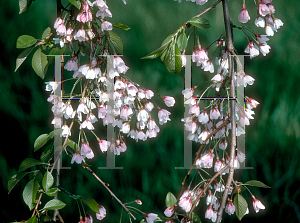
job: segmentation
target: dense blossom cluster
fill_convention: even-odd
[[[109,44],[104,31],[112,30],[112,24],[104,19],[106,17],[113,17],[107,6],[103,0],[97,0],[92,3],[87,0],[82,6],[82,10],[76,17],[77,22],[75,25],[70,21],[63,21],[60,17],[56,19],[54,26],[61,48],[67,42],[71,49],[81,44],[88,43],[94,49],[98,47],[102,48],[100,54],[92,57],[88,63],[80,64],[79,59],[80,55],[84,55],[84,52],[74,50],[71,58],[65,65],[66,70],[73,72],[73,78],[78,79],[82,79],[86,81],[87,87],[84,97],[80,98],[78,107],[74,108],[73,102],[70,98],[67,102],[59,101],[57,96],[53,94],[56,89],[62,83],[50,82],[46,83],[46,91],[52,91],[48,101],[53,104],[52,110],[54,115],[53,123],[58,129],[64,118],[61,136],[66,137],[71,135],[71,131],[66,123],[68,119],[76,119],[80,124],[79,129],[82,131],[95,131],[94,124],[101,119],[104,125],[112,124],[113,127],[117,127],[117,137],[116,141],[112,143],[108,141],[97,138],[101,152],[106,152],[109,148],[117,155],[127,150],[124,135],[126,135],[137,141],[156,137],[160,129],[156,123],[152,115],[154,107],[152,100],[154,94],[151,90],[140,87],[137,83],[130,81],[124,74],[130,69],[126,65],[121,57],[115,55],[112,62],[113,68],[109,70],[105,67],[109,61],[105,55],[112,54]],[[81,163],[86,158],[90,159],[94,157],[93,151],[89,146],[89,144],[82,139],[80,150],[73,157],[72,162]],[[170,112],[157,106],[158,124],[162,125],[169,121]],[[163,100],[166,106],[171,107],[175,105],[175,98],[168,96],[160,96]],[[97,29],[91,26],[91,21],[95,18],[102,22]],[[77,31],[73,32],[77,27],[81,27]],[[66,24],[70,27],[66,31]]]

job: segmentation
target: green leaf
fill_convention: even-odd
[[[176,48],[177,47],[174,41],[172,41],[168,47],[166,51],[162,56],[164,56],[163,61],[165,65],[169,72],[174,73],[176,73],[176,61],[175,63],[176,58],[175,54]],[[177,60],[179,60],[178,58]],[[180,59],[181,61],[181,58]]]
[[[163,51],[166,47],[168,45],[164,45],[162,46],[156,50],[146,56],[141,58],[142,59],[152,59],[156,58],[161,55]]]
[[[43,209],[51,210],[60,209],[61,209],[67,205],[63,202],[57,199],[53,199],[51,200],[45,204],[45,205]]]
[[[162,46],[167,44],[171,42],[172,40],[173,42],[173,34],[170,35],[163,41]]]
[[[32,217],[25,222],[27,223],[38,223],[36,216],[34,216]]]
[[[167,207],[174,206],[177,202],[177,200],[175,196],[170,192],[169,191],[166,197],[165,203]]]
[[[31,172],[23,172],[21,173],[20,173],[13,175],[9,181],[8,182],[8,195],[14,187],[23,177],[29,173]]]
[[[127,31],[130,29],[132,29],[126,25],[119,23],[112,23],[113,27]]]
[[[237,194],[234,199],[234,203],[236,215],[239,220],[241,221],[241,220],[244,216],[247,210],[248,206],[247,202],[243,196],[239,194]]]
[[[51,188],[45,193],[49,196],[55,196],[60,190],[57,188]]]
[[[243,184],[244,185],[248,185],[257,187],[270,188],[272,188],[259,181],[254,180],[250,180],[252,181],[249,181]]]
[[[76,153],[78,146],[73,140],[69,139],[67,141],[67,146],[68,146],[72,149],[74,153]]]
[[[23,199],[25,203],[26,203],[30,210],[32,210],[33,209],[35,205],[33,204],[36,202],[36,198],[37,190],[39,189],[39,185],[37,181],[33,180],[32,180],[28,182],[23,191]]]
[[[51,27],[47,27],[44,31],[42,35],[42,38],[41,39],[43,40],[51,34]]]
[[[99,208],[98,204],[94,199],[88,198],[79,198],[87,205],[95,212],[99,214],[100,214],[99,212]]]
[[[194,26],[198,28],[207,29],[211,27],[210,22],[206,19],[199,17],[194,18],[190,19],[187,23],[189,23]]]
[[[123,54],[123,44],[121,39],[116,33],[112,31],[108,31],[110,38],[110,40],[116,49],[120,54]]]
[[[193,212],[192,211],[191,218],[192,222],[195,223],[201,223],[201,221],[198,215]]]
[[[52,131],[48,134],[49,139],[52,139],[56,134],[56,136],[60,136],[60,134],[62,130],[63,129],[56,129]]]
[[[188,41],[187,37],[185,33],[183,33],[178,37],[177,42],[178,49],[181,51],[184,51],[187,46]]]
[[[34,145],[34,152],[41,148],[42,146],[46,144],[46,143],[49,139],[49,138],[48,134],[43,134],[41,135],[35,140]]]
[[[16,60],[16,67],[14,72],[16,72],[21,65],[26,59],[30,53],[34,48],[32,47],[33,48],[29,48],[25,50],[21,53],[19,55]]]
[[[179,74],[182,68],[182,63],[181,54],[176,44],[175,46],[175,74]]]
[[[151,53],[146,56],[141,58],[142,59],[152,59],[156,58],[164,53],[168,47],[169,44],[173,38],[173,34],[171,35],[169,35],[163,42],[160,48],[157,49]],[[161,60],[163,61],[162,57]]]
[[[37,41],[34,37],[27,35],[23,35],[21,36],[17,39],[16,48],[26,48],[31,46],[35,44]]]
[[[47,164],[45,163],[40,161],[32,158],[27,158],[20,164],[18,172],[19,173],[31,167],[38,165]]]
[[[34,53],[32,60],[32,66],[37,75],[44,79],[45,75],[45,67],[46,67],[48,63],[47,56],[42,52],[40,48]]]
[[[27,10],[30,6],[33,0],[19,0],[19,7],[20,9],[19,14],[20,14]]]
[[[54,179],[51,173],[47,171],[46,171],[44,175],[42,184],[43,186],[45,192],[46,190],[46,192],[50,189],[54,182]]]
[[[40,157],[40,160],[45,163],[48,163],[50,159],[54,156],[54,146],[52,142],[51,144],[46,147]]]
[[[74,5],[74,6],[80,10],[81,6],[81,2],[78,0],[69,0],[70,3]]]

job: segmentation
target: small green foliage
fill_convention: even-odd
[[[19,9],[20,7],[19,11],[19,15],[20,14],[27,10],[30,6],[33,0],[19,0]]]
[[[77,0],[70,0],[68,1],[76,7],[76,8],[80,10],[81,6],[81,1]]]
[[[60,209],[61,209],[67,205],[63,202],[57,199],[53,199],[49,201],[45,204],[45,205],[43,209],[51,210]]]
[[[174,206],[177,202],[177,200],[175,196],[170,192],[169,191],[166,197],[165,203],[167,207]]]
[[[38,221],[36,217],[37,216],[34,216],[29,219],[28,220],[26,223],[38,223]]]
[[[187,46],[188,41],[187,37],[185,33],[183,33],[178,37],[177,42],[178,49],[181,51],[184,51]]]
[[[110,38],[110,40],[113,45],[120,54],[123,54],[123,44],[121,39],[116,33],[112,31],[108,31]]]
[[[40,161],[32,158],[27,158],[20,164],[18,172],[19,173],[31,167],[38,165],[47,164],[45,163]]]
[[[130,29],[132,29],[126,25],[119,23],[112,23],[113,27],[127,31]]]
[[[31,172],[23,172],[21,173],[20,173],[13,175],[9,181],[8,182],[8,194],[9,194],[16,184],[25,176],[29,173]]]
[[[252,181],[249,181],[243,184],[244,185],[248,185],[257,187],[270,188],[272,188],[259,181],[254,180],[250,180]]]
[[[43,134],[41,135],[35,140],[34,145],[34,151],[36,151],[42,147],[42,146],[46,144],[46,143],[49,139],[49,138],[48,134]]]
[[[99,212],[99,208],[98,204],[94,199],[88,198],[79,198],[87,205],[96,213],[100,214]]]
[[[45,75],[46,67],[48,63],[48,61],[47,56],[43,53],[41,49],[39,48],[34,54],[32,60],[32,66],[37,75],[44,79]]]
[[[50,189],[54,182],[54,179],[51,173],[47,171],[46,171],[44,175],[42,184],[45,192],[46,192]]]
[[[27,35],[23,35],[21,36],[17,39],[16,48],[26,48],[31,46],[35,44],[37,41],[34,37]]]
[[[206,19],[200,17],[196,17],[191,19],[186,23],[188,23],[198,28],[207,29],[211,27],[210,22]]]
[[[33,180],[32,180],[28,182],[23,191],[23,199],[26,204],[29,208],[31,210],[33,209],[35,205],[37,192],[39,188],[39,185],[37,181]]]
[[[31,52],[34,48],[35,47],[30,47],[32,48],[29,48],[25,50],[21,53],[19,55],[16,60],[16,67],[14,72],[16,72],[21,65],[26,59]]]
[[[237,194],[234,198],[234,202],[235,210],[237,218],[241,221],[241,220],[245,214],[247,210],[248,206],[247,202],[243,196],[239,194]]]

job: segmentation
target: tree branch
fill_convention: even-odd
[[[231,132],[231,143],[230,152],[229,171],[228,178],[226,184],[225,189],[223,193],[221,204],[217,215],[216,223],[220,222],[228,195],[228,193],[233,177],[234,172],[233,165],[234,158],[236,146],[236,133],[235,110],[235,100],[230,100],[230,110]],[[234,55],[233,37],[232,32],[232,24],[231,19],[229,13],[228,5],[228,1],[226,0],[222,0],[223,8],[224,20],[226,35],[227,44],[227,48],[229,55],[228,59],[229,67],[229,71],[228,75],[230,78],[230,97],[234,99],[236,98],[235,91],[235,82],[233,72],[233,60],[232,55]]]
[[[190,175],[192,170],[196,163],[196,159],[197,160],[202,149],[207,141],[211,137],[219,131],[225,126],[229,124],[230,122],[230,120],[227,120],[219,126],[216,130],[209,134],[202,144],[198,150],[195,155],[196,155],[194,162],[189,171],[185,177],[182,183],[182,184],[179,194],[177,198],[177,202],[178,202],[183,190],[184,185],[186,180],[189,176]]]

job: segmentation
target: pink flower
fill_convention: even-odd
[[[120,116],[120,118],[126,120],[127,120],[129,116],[133,114],[133,112],[131,108],[132,107],[130,107],[126,105],[121,109]]]
[[[148,213],[150,214],[146,214],[146,222],[149,223],[153,223],[154,221],[158,216],[159,215],[152,213]]]
[[[191,98],[194,92],[194,89],[192,88],[190,89],[186,89],[182,91],[182,94],[185,96],[183,97],[187,99]]]
[[[239,122],[241,126],[241,127],[245,127],[245,125],[250,125],[250,123],[248,117],[245,115],[241,115]]]
[[[240,12],[239,17],[238,15],[238,20],[242,23],[247,23],[250,19],[250,17],[248,11],[247,12],[245,4],[243,4],[243,8]]]
[[[201,124],[205,124],[209,121],[209,117],[205,109],[198,117],[198,119]]]
[[[168,111],[164,109],[159,109],[158,116],[159,120],[159,124],[162,125],[168,121],[171,121],[171,118],[170,120],[169,115],[172,114]]]
[[[166,106],[171,107],[173,107],[175,103],[175,99],[172,97],[168,96],[164,96],[162,97],[164,101],[164,104],[165,102]]]
[[[246,100],[246,105],[248,109],[256,108],[256,107],[259,103],[255,100],[246,96],[245,98]]]
[[[201,157],[197,159],[196,164],[197,168],[211,168],[213,165],[213,161],[214,155],[211,151],[210,153],[208,153],[203,156],[201,156]]]
[[[110,143],[111,142],[109,142],[105,140],[101,140],[98,138],[97,138],[99,145],[100,149],[102,152],[106,152],[108,147]]]
[[[225,208],[225,212],[230,215],[232,215],[235,211],[235,207],[233,203],[233,202],[228,199],[228,202]]]
[[[110,22],[106,21],[103,20],[101,27],[101,31],[105,31],[112,30],[112,24]]]
[[[269,8],[266,4],[260,3],[259,4],[259,14],[263,17],[264,17],[270,13],[270,9]]]
[[[106,215],[106,210],[102,205],[98,205],[99,207],[99,213],[101,214],[96,213],[96,217],[98,220],[102,220]]]
[[[192,202],[190,198],[190,195],[183,196],[186,194],[183,194],[178,203],[178,204],[185,212],[189,212],[190,211],[192,206]]]
[[[261,17],[257,17],[255,21],[255,25],[258,27],[264,28],[265,26],[265,20]]]
[[[197,116],[199,116],[200,112],[200,108],[198,104],[194,104],[196,105],[191,106],[189,110],[189,114],[193,114]]]
[[[94,128],[90,120],[88,118],[80,125],[80,129],[86,128],[90,130],[94,130]]]
[[[174,214],[175,208],[175,206],[169,206],[164,212],[165,216],[170,217]]]
[[[217,214],[213,211],[212,206],[212,205],[211,203],[205,213],[205,218],[210,219],[212,220],[213,219],[217,217],[215,215]]]
[[[91,215],[87,214],[86,215],[86,222],[89,223],[93,223],[93,219]]]
[[[66,34],[66,28],[63,22],[59,24],[56,29],[57,34],[61,36],[65,36]]]
[[[141,109],[137,115],[137,120],[140,121],[147,122],[148,121],[149,115],[147,111],[143,109],[142,110]]]
[[[72,158],[71,163],[72,165],[75,161],[77,164],[81,164],[82,161],[84,161],[84,159],[82,155],[81,156],[79,152],[78,152],[74,154]]]
[[[152,91],[148,89],[144,89],[145,93],[145,97],[148,99],[151,99],[154,95],[153,91]]]
[[[212,204],[214,205],[215,204],[217,200],[216,196],[211,193],[211,190],[209,190],[209,194],[207,195],[206,202],[207,205]]]
[[[138,199],[134,201],[136,202],[136,203],[140,205],[142,205],[142,201]]]
[[[215,107],[213,107],[210,111],[210,119],[218,119],[220,117],[220,113],[218,109]]]
[[[265,209],[265,206],[258,200],[253,196],[251,197],[254,199],[253,202],[253,207],[256,213],[259,212],[260,209]]]
[[[259,55],[259,50],[257,46],[255,45],[254,44],[252,40],[251,39],[247,46],[245,50],[244,51],[245,53],[249,53],[250,55],[250,59]]]
[[[74,37],[74,39],[80,41],[80,42],[85,41],[86,37],[85,36],[85,31],[82,27],[82,29],[78,30]]]
[[[198,136],[200,137],[198,137],[201,144],[204,142],[210,133],[207,128]],[[209,138],[206,142],[207,145],[209,142]]]
[[[85,157],[89,159],[92,159],[94,156],[94,154],[92,150],[87,143],[82,142],[81,149],[81,154],[84,158]]]
[[[78,70],[77,57],[72,58],[74,57],[72,57],[66,64],[64,68],[69,71],[74,71]]]
[[[243,153],[239,150],[237,150],[237,158],[240,163],[243,163],[245,159],[245,154]]]
[[[55,20],[54,27],[56,30],[58,26],[63,23],[63,20],[59,17]]]

